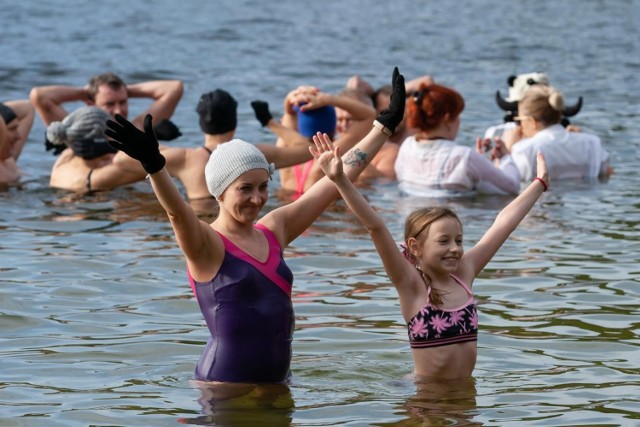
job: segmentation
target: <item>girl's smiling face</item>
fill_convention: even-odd
[[[457,219],[446,216],[436,220],[430,225],[426,231],[426,236],[422,236],[417,246],[418,252],[416,255],[419,260],[421,268],[429,275],[437,276],[454,273],[457,269],[461,258],[464,252],[463,243],[462,227],[460,223]]]

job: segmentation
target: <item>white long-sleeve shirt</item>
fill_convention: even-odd
[[[434,196],[448,194],[461,194],[473,192],[488,194],[517,194],[520,189],[520,176],[517,168],[510,156],[503,156],[500,160],[500,164],[497,168],[490,160],[469,147],[458,145],[454,141],[441,139],[425,142],[419,142],[411,135],[401,145],[395,164],[395,170],[400,189],[408,194]]]
[[[551,180],[574,178],[593,179],[605,173],[609,155],[602,147],[600,139],[595,135],[584,132],[568,132],[560,123],[546,128],[540,131],[530,138],[523,139],[514,144],[511,149],[512,158],[519,170],[523,181],[530,181],[536,176],[537,168],[536,156],[538,151],[543,152]]]

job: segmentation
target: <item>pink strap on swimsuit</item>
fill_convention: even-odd
[[[316,160],[312,159],[301,165],[297,165],[293,166],[293,169],[296,181],[296,198],[300,196],[304,193],[306,183],[309,177],[310,173],[315,161]]]
[[[255,267],[260,271],[283,291],[289,296],[291,296],[292,288],[291,283],[286,280],[278,273],[278,269],[281,259],[281,247],[276,237],[271,230],[261,224],[255,224],[255,228],[262,231],[268,242],[269,248],[268,258],[263,262],[259,261],[248,254],[243,250],[237,246],[230,240],[222,234],[216,231],[221,238],[225,247],[225,251]],[[188,279],[193,292],[197,300],[197,295],[195,287],[195,282],[187,268]]]

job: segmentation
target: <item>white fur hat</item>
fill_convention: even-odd
[[[274,165],[268,163],[265,157],[259,149],[253,145],[240,139],[233,139],[231,141],[218,145],[211,155],[205,167],[205,176],[208,189],[211,194],[217,199],[226,190],[229,185],[241,175],[246,172],[253,169],[265,169],[271,177],[275,170]]]
[[[549,81],[548,76],[544,73],[535,72],[533,73],[522,74],[515,76],[509,77],[509,93],[506,100],[510,102],[514,101],[518,101],[522,98],[524,94],[531,86],[536,84],[549,85]]]

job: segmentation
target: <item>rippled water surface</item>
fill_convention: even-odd
[[[293,298],[297,316],[290,388],[223,400],[191,381],[194,367],[208,334],[186,279],[185,266],[166,219],[146,182],[105,194],[77,196],[47,188],[53,157],[42,148],[43,123],[37,119],[19,165],[29,174],[21,185],[0,193],[0,360],[0,424],[4,426],[156,426],[173,425],[286,426],[368,425],[387,426],[635,426],[640,424],[640,291],[640,177],[640,83],[639,0],[506,2],[484,0],[449,2],[374,1],[262,2],[257,0],[112,2],[36,0],[3,4],[1,15],[3,59],[0,63],[0,99],[25,98],[33,85],[86,83],[88,76],[111,69],[130,82],[160,78],[179,78],[185,82],[185,94],[174,117],[185,136],[171,144],[193,146],[202,143],[193,107],[201,93],[222,86],[240,102],[239,137],[254,141],[272,141],[255,120],[248,102],[265,98],[279,114],[284,95],[303,82],[336,92],[351,74],[360,74],[377,86],[387,83],[394,64],[409,78],[427,73],[462,92],[467,102],[458,141],[471,144],[472,138],[502,117],[493,100],[496,89],[506,93],[507,75],[544,70],[569,100],[583,95],[586,104],[573,122],[600,135],[617,172],[607,183],[555,183],[474,284],[480,312],[479,358],[472,383],[414,384],[410,378],[412,361],[396,296],[367,235],[341,203],[331,208],[285,252],[296,277]],[[412,209],[435,201],[403,198],[394,184],[378,184],[363,190],[400,241],[404,218]],[[467,248],[477,240],[509,198],[480,197],[447,201],[463,218]],[[273,196],[267,209],[283,203]]]

